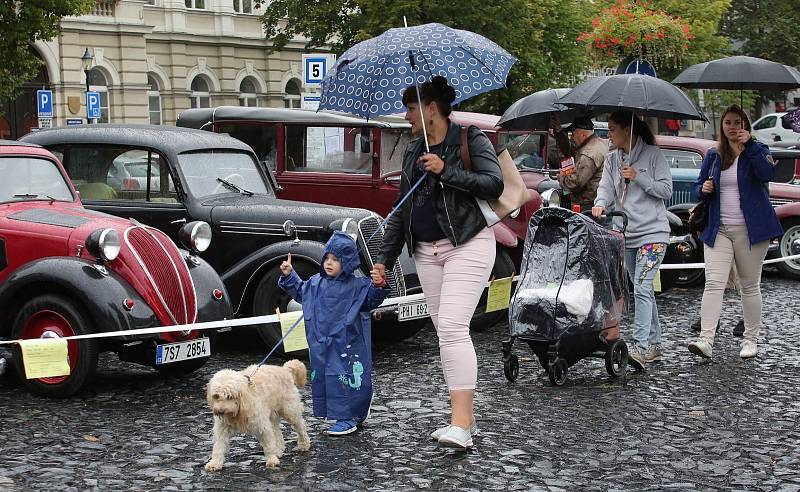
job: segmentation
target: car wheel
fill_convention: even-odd
[[[276,308],[285,313],[291,297],[278,287],[278,280],[282,273],[276,265],[264,275],[257,286],[253,302],[253,315],[258,316],[275,314]],[[270,351],[282,338],[281,327],[279,323],[256,325],[257,333]],[[319,265],[312,265],[308,263],[298,262],[292,266],[303,281],[308,279],[319,271]],[[282,345],[275,350],[275,355],[282,356],[308,358],[308,350],[297,351],[286,353]]]
[[[88,334],[93,331],[88,318],[74,301],[62,296],[49,294],[37,296],[25,303],[17,315],[12,330],[12,338],[17,339],[60,338],[71,336]],[[85,339],[80,341],[72,340],[67,342],[68,358],[71,373],[66,376],[51,377],[35,379],[25,379],[25,371],[21,359],[17,359],[17,370],[24,383],[31,391],[45,396],[58,397],[67,397],[78,391],[93,375],[96,369],[98,358],[98,339]]]
[[[779,248],[779,255],[782,257],[800,254],[800,219],[793,219],[783,222],[784,234],[780,239]],[[800,260],[794,260],[775,263],[778,270],[786,277],[791,279],[800,280]]]
[[[488,293],[488,289],[486,289],[481,296],[470,323],[470,331],[483,331],[508,319],[508,309],[485,313]],[[496,257],[490,278],[500,279],[509,277],[515,273],[515,266],[509,254],[505,248],[498,247],[496,253]]]

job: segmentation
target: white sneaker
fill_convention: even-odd
[[[449,425],[440,428],[432,432],[430,435],[433,440],[438,441],[441,436],[451,427]],[[469,429],[470,435],[474,437],[478,435],[479,431],[476,420],[475,422],[474,420]]]
[[[469,430],[465,430],[457,426],[449,426],[447,430],[441,435],[438,441],[440,445],[464,450],[473,447],[472,437]]]
[[[740,357],[744,359],[751,358],[756,356],[758,352],[757,343],[749,340],[744,340],[741,346]]]
[[[712,346],[707,341],[702,339],[699,339],[688,344],[688,348],[690,352],[694,354],[699,355],[707,359],[712,359]]]

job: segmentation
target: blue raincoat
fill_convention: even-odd
[[[361,265],[355,240],[343,232],[337,230],[326,245],[323,256],[331,252],[342,264],[342,272],[336,277],[328,277],[321,265],[320,273],[303,282],[294,270],[289,276],[281,276],[278,283],[281,288],[302,305],[307,339],[310,353],[313,412],[316,417],[338,420],[365,417],[370,405],[373,391],[371,377],[371,310],[379,306],[387,296],[388,290],[373,286],[370,277],[357,277],[353,274]]]

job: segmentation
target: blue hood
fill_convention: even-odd
[[[320,272],[323,277],[327,276],[322,265],[326,254],[331,253],[342,263],[343,273],[351,276],[360,266],[360,260],[356,243],[349,235],[341,231],[335,231],[327,243],[322,256],[320,267]]]

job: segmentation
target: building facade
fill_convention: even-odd
[[[61,35],[52,41],[34,43],[33,52],[45,62],[39,75],[25,86],[19,98],[6,104],[0,123],[0,138],[18,138],[37,126],[35,95],[37,89],[48,88],[53,91],[54,107],[53,126],[86,122],[85,93],[88,82],[81,59],[87,49],[93,57],[88,83],[90,89],[100,93],[102,116],[99,122],[174,124],[179,113],[187,108],[227,105],[299,107],[301,94],[301,61],[306,40],[295,39],[279,52],[268,53],[271,43],[264,36],[259,13],[253,6],[252,0],[98,0],[94,11],[84,16],[63,18]]]

